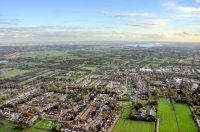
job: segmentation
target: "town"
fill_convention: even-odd
[[[122,44],[112,44],[108,45],[68,45],[46,46],[0,46],[0,131],[17,132],[45,132],[49,131],[58,132],[83,132],[90,131],[94,132],[98,131],[107,132],[127,132],[131,131],[148,132],[164,132],[168,131],[173,132],[198,132],[200,129],[200,47],[196,45],[190,47],[175,45],[171,46],[163,44],[154,46],[139,45]]]

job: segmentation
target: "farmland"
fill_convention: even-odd
[[[63,51],[62,52],[55,50],[45,50],[41,51],[35,51],[27,53],[23,53],[19,56],[22,58],[44,58],[59,57],[63,57],[68,56],[68,53]]]
[[[175,111],[177,118],[179,127],[181,132],[186,132],[190,131],[191,132],[197,132],[197,127],[192,118],[192,117],[189,107],[185,104],[175,104]]]
[[[158,110],[159,126],[159,130],[160,132],[171,131],[176,132],[181,131],[186,132],[188,131],[193,132],[197,132],[197,129],[193,120],[191,116],[190,110],[186,104],[175,104],[175,111],[173,110],[173,106],[167,99],[161,98],[158,106]]]
[[[114,132],[130,132],[131,129],[131,131],[144,132],[154,132],[154,126],[152,122],[148,122],[140,121],[125,119],[119,119],[113,131]]]
[[[162,132],[169,131],[178,132],[178,129],[176,121],[175,114],[173,110],[172,104],[167,100],[163,98],[161,98],[158,106],[158,118],[160,119],[159,122],[159,131]]]

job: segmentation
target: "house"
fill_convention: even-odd
[[[109,88],[113,88],[111,89],[115,88],[119,88],[120,86],[120,82],[110,81],[109,81],[108,85],[105,87]]]
[[[157,86],[166,86],[166,84],[162,81],[154,81],[154,85]]]
[[[140,108],[136,113],[136,115],[143,116],[150,116],[155,117],[156,115],[156,111],[151,109],[148,110],[143,107],[144,108]]]
[[[152,69],[144,68],[143,68],[138,69],[142,72],[149,72],[149,73],[154,71]]]
[[[155,117],[156,115],[156,111],[151,109],[149,110],[147,110],[146,114],[147,116],[151,116]]]
[[[147,111],[144,107],[142,108],[140,108],[136,113],[136,115],[145,116]]]
[[[36,115],[34,116],[33,117],[29,122],[29,125],[33,125],[37,120],[37,119],[40,117]]]
[[[198,128],[200,129],[200,120],[197,119]]]
[[[28,105],[24,104],[21,104],[17,105],[18,110],[21,112],[30,111],[32,107]]]
[[[199,85],[196,83],[192,83],[191,90],[191,91],[195,91],[198,87]]]

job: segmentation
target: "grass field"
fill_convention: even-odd
[[[50,132],[48,131],[39,129],[31,128],[26,131],[27,132]]]
[[[151,122],[138,121],[134,120],[124,119],[119,119],[115,127],[114,126],[113,132],[154,132],[154,124]]]
[[[127,106],[127,107],[123,112],[120,118],[117,122],[113,130],[113,132],[154,132],[154,123],[150,122],[141,121],[131,120],[129,119],[128,118],[132,111],[132,102],[130,101],[119,101],[123,104]],[[127,119],[125,119],[126,117]]]
[[[179,128],[181,132],[197,132],[197,128],[196,127],[193,120],[192,119],[190,111],[187,105],[185,104],[175,104],[175,112],[172,105],[167,99],[161,98],[158,105],[158,118],[160,119],[159,124],[159,132],[166,132],[170,131],[175,132],[179,132]]]
[[[120,101],[124,106],[125,104],[127,108],[124,110],[121,116],[121,118],[128,118],[130,115],[132,111],[132,102],[130,101]]]
[[[145,58],[132,61],[135,62],[133,63],[139,64],[143,66],[148,67],[158,68],[160,65],[164,64],[168,64],[169,62],[173,62],[176,60],[169,58],[165,58],[151,57],[145,57]]]
[[[45,130],[40,130],[35,128],[47,129],[48,130],[52,130],[52,128],[57,126],[60,125],[59,123],[51,121],[43,120],[41,120],[41,121],[37,123],[31,128],[26,131],[27,132],[45,132]]]
[[[175,114],[173,110],[172,104],[167,100],[163,98],[161,98],[158,105],[158,113],[157,117],[160,119],[159,122],[159,131],[162,132],[170,131],[174,132],[178,132],[178,129],[176,121]]]
[[[97,67],[93,66],[85,66],[80,69],[82,70],[95,71],[96,71]]]
[[[4,74],[0,75],[0,78],[5,79],[6,79],[18,76],[23,75],[31,70],[22,70],[18,69],[14,69],[12,70],[6,71]]]
[[[35,51],[27,53],[24,53],[20,54],[20,57],[23,58],[44,58],[59,57],[65,57],[69,55],[68,52],[64,51],[50,50],[46,50],[42,51]]]
[[[21,59],[22,58],[36,58],[41,59],[45,59],[49,58],[48,59],[56,58],[58,62],[58,58],[61,58],[74,59],[72,60],[77,59],[86,59],[84,58],[79,57],[77,56],[71,55],[66,51],[54,50],[44,49],[46,50],[39,51],[35,51],[23,53],[20,54]],[[55,59],[53,60],[57,61]]]
[[[20,130],[13,129],[14,125],[12,122],[8,121],[4,121],[2,122],[1,120],[2,124],[0,124],[0,132],[20,132]]]
[[[178,120],[178,124],[181,132],[195,132],[199,131],[197,129],[197,127],[194,121],[193,121],[191,113],[189,107],[185,104],[175,104],[175,112]]]

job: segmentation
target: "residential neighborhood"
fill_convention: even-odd
[[[199,129],[200,83],[199,78],[200,74],[198,64],[193,63],[196,59],[200,49],[193,49],[193,59],[189,50],[184,49],[180,49],[188,51],[181,53],[174,53],[175,49],[167,48],[163,51],[157,52],[152,51],[148,47],[144,50],[137,47],[128,50],[124,47],[117,46],[117,49],[106,54],[102,54],[103,50],[98,51],[94,56],[103,55],[99,61],[91,57],[94,51],[90,51],[93,47],[88,46],[89,51],[85,52],[75,46],[69,51],[67,58],[63,60],[63,58],[66,54],[64,48],[70,48],[61,46],[60,50],[61,56],[57,56],[58,53],[54,54],[58,59],[54,58],[55,62],[51,61],[53,57],[42,58],[33,52],[45,52],[37,49],[31,49],[27,48],[26,51],[22,51],[18,59],[14,58],[7,59],[11,62],[5,62],[1,65],[0,96],[0,123],[0,130],[34,132],[42,131],[79,132],[96,131],[109,132],[111,131],[116,132],[125,131],[129,131],[129,127],[134,130],[137,130],[138,124],[142,126],[141,132],[148,130],[157,132],[161,131],[171,131],[170,127],[165,129],[165,125],[171,122],[179,125],[171,129],[183,129],[197,132]],[[24,65],[19,64],[15,65],[17,68],[11,67],[6,63],[12,63],[22,61]],[[45,63],[32,66],[29,61],[45,62]],[[181,120],[186,118],[191,127],[187,127]],[[53,54],[54,47],[45,47],[52,49],[45,51]],[[166,54],[165,52],[171,52],[174,54],[168,54],[168,58],[160,57]],[[138,55],[132,54],[133,51],[143,57],[135,59]],[[192,62],[188,64],[183,63],[189,58]],[[151,57],[142,56],[142,55],[152,53]],[[124,50],[124,53],[119,53],[120,50]],[[104,50],[110,50],[109,46]],[[32,53],[32,57],[28,56]],[[69,52],[71,54],[69,59]]]

